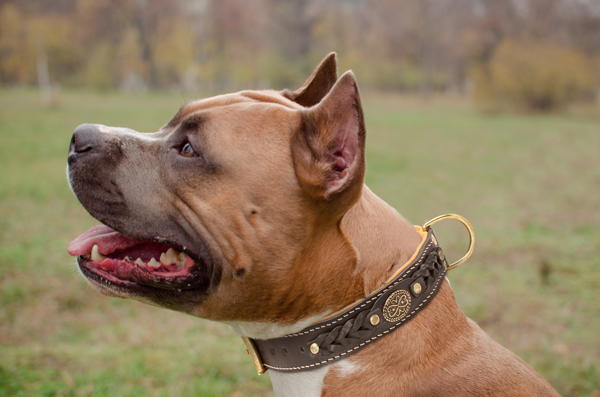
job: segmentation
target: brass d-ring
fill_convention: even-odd
[[[474,249],[474,245],[475,239],[473,228],[469,221],[463,217],[459,215],[455,214],[445,214],[434,218],[427,222],[423,225],[423,229],[426,231],[434,224],[442,220],[449,219],[454,219],[458,221],[464,225],[467,229],[469,234],[470,240],[468,249],[466,254],[462,258],[448,266],[446,270],[451,270],[457,267],[468,259],[471,255]]]

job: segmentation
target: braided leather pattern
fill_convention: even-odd
[[[403,271],[383,288],[334,318],[310,326],[300,332],[269,340],[253,340],[265,366],[271,369],[285,371],[300,371],[331,363],[348,355],[373,342],[407,322],[417,312],[428,304],[438,290],[439,286],[445,275],[447,263],[430,229],[427,237],[418,255]],[[410,298],[409,302],[410,308],[406,307],[406,314],[393,321],[385,321],[383,314],[384,306],[389,305],[388,298],[397,291]],[[423,290],[416,294],[412,287],[417,281]],[[379,319],[379,323],[372,324],[371,318],[375,314]],[[315,355],[310,351],[311,346],[318,346],[318,351]]]

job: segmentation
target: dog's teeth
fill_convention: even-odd
[[[168,260],[167,256],[163,251],[160,256],[160,262],[166,265],[168,265],[170,264]]]
[[[178,251],[174,250],[173,248],[169,248],[168,252],[167,250],[167,255],[169,259],[169,264],[172,264],[177,262],[179,254]]]
[[[161,266],[161,263],[157,262],[154,258],[150,258],[152,259],[148,262],[148,266],[150,267],[157,268]]]
[[[125,258],[124,259],[129,262],[131,262],[131,258],[129,256],[125,256]]]
[[[176,263],[179,270],[183,269],[185,266],[186,261],[188,256],[184,253],[180,253],[177,255],[177,259]]]
[[[98,245],[94,245],[92,249],[91,256],[92,261],[101,262],[107,257],[99,253],[99,250]]]
[[[145,264],[145,263],[141,258],[137,258],[135,262],[136,264],[140,266],[144,266]]]
[[[160,261],[166,265],[169,265],[177,262],[178,254],[178,252],[172,248],[169,248],[166,253],[162,253],[160,259]]]

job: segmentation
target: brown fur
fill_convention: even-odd
[[[98,137],[113,162],[113,167],[80,167],[74,161],[69,170],[73,190],[89,212],[103,222],[134,238],[151,239],[158,235],[190,247],[190,253],[204,258],[211,271],[210,286],[203,290],[169,291],[164,289],[133,291],[91,282],[106,295],[132,298],[218,321],[268,323],[284,326],[321,314],[335,312],[382,286],[387,278],[413,254],[422,239],[412,226],[364,185],[365,159],[365,129],[360,97],[355,79],[350,71],[338,79],[334,54],[328,55],[302,87],[294,92],[245,91],[192,102],[182,107],[174,118],[157,133],[142,136],[134,132],[102,127]],[[409,396],[556,395],[555,391],[523,361],[494,342],[459,310],[448,284],[444,283],[436,299],[407,325],[346,359],[357,370],[346,373],[334,365],[324,378],[323,396]],[[192,164],[173,155],[173,147],[184,134],[200,156]],[[93,188],[101,192],[91,196]]]
[[[321,61],[312,74],[300,88],[294,91],[285,90],[281,92],[283,96],[305,107],[310,107],[316,105],[326,96],[337,81],[337,66],[335,53],[331,53]]]
[[[382,340],[379,344],[374,344],[346,359],[361,369],[346,376],[334,369],[327,374],[324,381],[323,396],[449,396],[554,396],[558,395],[545,380],[518,357],[495,342],[473,322],[464,316],[457,306],[451,288],[446,280],[433,301],[417,316],[403,327]]]

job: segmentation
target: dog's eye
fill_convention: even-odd
[[[197,157],[197,155],[189,142],[182,147],[180,154],[184,157]]]

